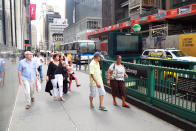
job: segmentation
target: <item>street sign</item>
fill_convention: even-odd
[[[28,47],[29,45],[30,47],[29,41],[30,40],[24,40],[24,46]]]

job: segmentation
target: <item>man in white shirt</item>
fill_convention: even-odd
[[[43,81],[42,67],[42,65],[44,61],[45,60],[41,57],[40,52],[37,52],[35,59],[36,60],[38,65],[38,69],[40,76],[41,81]]]

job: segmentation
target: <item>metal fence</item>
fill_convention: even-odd
[[[196,72],[189,70],[180,69],[164,67],[151,65],[133,64],[133,63],[122,62],[126,69],[126,72],[129,76],[129,78],[125,80],[126,86],[127,94],[141,100],[172,113],[177,115],[185,119],[189,120],[193,122],[196,122]],[[102,75],[104,83],[105,85],[107,82],[107,71],[109,67],[115,61],[107,60],[103,60],[102,63]]]

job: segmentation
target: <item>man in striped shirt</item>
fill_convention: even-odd
[[[94,54],[94,58],[91,62],[89,66],[90,71],[89,75],[90,73],[90,98],[89,96],[90,102],[90,106],[93,110],[94,109],[93,100],[94,97],[96,97],[96,93],[98,90],[100,101],[99,109],[103,111],[107,111],[106,107],[103,106],[103,100],[104,96],[106,93],[104,87],[103,81],[101,76],[101,72],[99,62],[101,59],[101,54],[97,52]]]

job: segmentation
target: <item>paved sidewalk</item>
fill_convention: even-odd
[[[89,107],[89,102],[88,98],[89,94],[89,89],[88,84],[89,78],[87,74],[79,72],[76,72],[82,86],[78,88],[73,84],[72,92],[64,96],[66,102],[54,102],[49,94],[43,92],[36,95],[36,100],[31,109],[29,110],[25,110],[24,95],[23,89],[19,89],[16,105],[9,130],[10,131],[119,131],[123,130],[136,131],[179,131],[180,129],[148,113],[133,106],[129,109],[122,108],[121,106],[115,108],[112,104],[112,98],[110,94],[107,94],[104,100],[104,105],[108,108],[109,112],[103,112],[98,110],[98,98],[94,100],[96,108],[92,111]],[[118,98],[118,104],[121,105],[121,102]],[[45,85],[43,83],[43,88]]]

